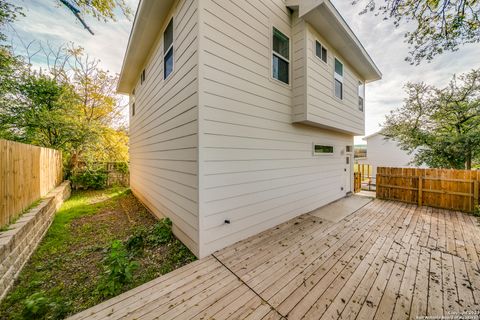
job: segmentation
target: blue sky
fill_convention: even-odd
[[[370,134],[378,131],[385,116],[394,108],[401,106],[404,97],[403,86],[408,82],[415,82],[424,81],[430,84],[441,86],[446,85],[454,73],[463,73],[475,68],[480,68],[480,44],[467,45],[454,53],[448,53],[436,58],[432,63],[424,63],[419,66],[412,66],[403,60],[408,55],[408,45],[403,42],[403,34],[410,27],[406,26],[396,30],[392,23],[372,14],[358,15],[362,5],[352,6],[350,0],[331,0],[335,5],[361,41],[383,73],[383,80],[367,85],[366,100],[366,133]],[[47,41],[54,46],[64,43],[72,42],[85,48],[88,54],[101,60],[103,68],[115,72],[120,72],[125,50],[127,44],[132,22],[121,16],[116,22],[103,23],[87,17],[86,20],[96,34],[91,36],[75,19],[73,15],[62,7],[58,7],[56,0],[17,0],[13,1],[24,8],[26,17],[19,19],[14,25],[14,31],[10,31],[14,41],[17,52],[23,52],[19,39],[26,43],[35,40]],[[126,0],[135,11],[138,0]],[[40,65],[43,61],[33,61]],[[358,137],[355,142],[362,142]]]

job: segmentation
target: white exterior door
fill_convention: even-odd
[[[344,169],[345,175],[345,190],[347,193],[352,192],[352,173],[351,169],[352,165],[352,155],[347,154],[346,156],[345,163],[345,171]]]

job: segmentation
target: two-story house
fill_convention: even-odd
[[[173,222],[173,231],[197,256],[203,257],[219,249],[343,197],[352,191],[353,167],[353,136],[364,134],[365,84],[381,78],[381,73],[355,35],[329,0],[141,0],[130,37],[117,91],[130,95],[130,130],[131,186],[133,193],[157,215],[169,217]]]

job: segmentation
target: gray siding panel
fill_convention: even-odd
[[[175,3],[171,13],[174,19],[174,73],[167,79],[163,80],[163,32],[160,33],[155,46],[145,67],[146,80],[143,84],[137,83],[135,94],[136,113],[131,119],[130,153],[131,157],[131,189],[156,215],[169,217],[175,225],[175,234],[198,255],[199,224],[198,215],[198,51],[198,1],[180,0]],[[163,30],[171,18],[164,23]]]

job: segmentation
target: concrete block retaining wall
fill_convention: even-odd
[[[20,217],[14,224],[10,225],[9,230],[0,233],[0,301],[4,298],[27,261],[38,245],[48,229],[52,222],[55,214],[65,200],[69,198],[71,190],[69,181],[65,181],[45,196],[39,204]]]

